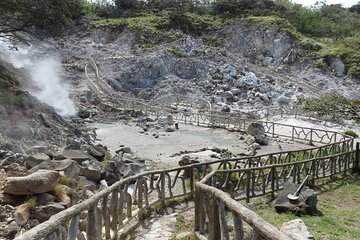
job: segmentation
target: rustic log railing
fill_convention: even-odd
[[[215,170],[199,182],[195,183],[196,190],[195,203],[195,233],[198,239],[204,239],[215,240],[219,239],[228,240],[228,239],[241,240],[245,239],[244,223],[248,224],[253,230],[251,239],[256,240],[264,239],[265,240],[291,240],[288,236],[281,232],[275,227],[264,220],[258,215],[235,200],[227,193],[220,190],[214,187],[210,186],[216,172]],[[231,214],[227,214],[228,211]]]
[[[311,144],[317,143],[321,145],[307,149],[267,154],[258,156],[219,160],[171,169],[145,172],[122,180],[96,194],[92,197],[53,216],[49,220],[18,236],[16,240],[47,239],[117,239],[120,235],[123,227],[136,217],[141,217],[143,211],[158,204],[164,205],[166,201],[177,197],[194,196],[195,186],[202,197],[212,195],[216,198],[212,204],[213,217],[220,212],[218,220],[222,228],[224,239],[227,239],[223,209],[225,205],[232,210],[234,218],[236,239],[241,239],[242,234],[239,227],[242,219],[254,228],[256,233],[263,237],[268,234],[275,237],[266,239],[286,239],[279,233],[249,210],[245,210],[228,197],[224,198],[221,190],[200,183],[195,185],[195,181],[203,179],[211,169],[217,169],[215,175],[211,175],[219,184],[219,188],[228,190],[231,195],[240,199],[249,199],[269,192],[273,193],[281,188],[281,184],[292,176],[293,181],[300,181],[304,174],[309,174],[315,179],[348,172],[352,167],[359,168],[359,145],[354,152],[354,139],[348,136],[337,132],[288,125],[271,122],[261,122],[264,126],[267,134],[272,137],[284,137],[294,140],[304,141]],[[243,119],[238,116],[201,113],[178,112],[173,114],[175,120],[188,124],[211,127],[236,128],[244,132],[253,120]],[[122,110],[135,110],[156,118],[172,112],[168,109],[152,106],[134,99],[127,99],[123,101],[107,96],[114,103],[109,103],[108,107],[112,108],[116,103]],[[203,223],[197,222],[197,235],[203,239]],[[90,86],[102,96],[104,91],[99,90],[96,84],[89,82]],[[260,220],[252,222],[251,218]],[[135,189],[130,191],[133,184]],[[202,217],[199,221],[205,221]]]

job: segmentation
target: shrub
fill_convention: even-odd
[[[36,197],[29,197],[31,198],[27,199],[25,203],[29,205],[30,208],[32,208],[36,207],[37,203]]]
[[[19,94],[15,94],[9,91],[1,91],[0,89],[0,104],[13,105],[18,106],[23,108],[26,107],[27,104],[29,99],[27,98],[29,97]]]
[[[345,134],[351,136],[355,138],[358,138],[360,136],[352,130],[348,130],[343,133]]]

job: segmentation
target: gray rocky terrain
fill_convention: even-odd
[[[1,88],[10,92],[13,100],[3,101],[0,105],[0,197],[2,203],[0,207],[0,238],[11,239],[16,235],[48,219],[52,215],[93,195],[99,190],[121,179],[152,168],[175,166],[180,162],[191,163],[229,157],[243,156],[306,147],[283,139],[267,140],[263,145],[255,138],[238,131],[229,131],[222,129],[208,129],[195,126],[180,125],[179,129],[174,128],[174,122],[167,123],[167,116],[161,116],[164,123],[135,110],[108,111],[101,106],[101,97],[88,86],[85,67],[93,60],[98,68],[98,74],[111,87],[110,94],[117,92],[117,101],[136,99],[151,105],[190,111],[210,111],[233,113],[244,113],[259,109],[295,107],[300,96],[318,96],[323,93],[337,92],[353,98],[359,98],[359,82],[344,75],[343,62],[334,60],[331,70],[323,71],[312,67],[311,63],[300,60],[302,50],[287,33],[261,26],[232,23],[220,30],[208,33],[201,37],[194,37],[175,30],[180,40],[145,49],[141,48],[135,35],[129,29],[119,30],[99,28],[86,33],[74,33],[61,40],[45,39],[31,39],[31,48],[36,48],[29,61],[54,56],[61,60],[60,77],[68,87],[69,92],[47,96],[54,101],[45,100],[36,95],[36,88],[42,88],[29,81],[32,70],[40,66],[41,62],[30,67],[18,66],[7,58],[8,51],[0,56],[0,66]],[[73,102],[76,115],[63,114],[56,103],[64,97]],[[221,46],[211,47],[204,42],[204,37],[212,38],[222,42]],[[202,102],[202,110],[188,104]],[[89,75],[95,77],[94,69]]]

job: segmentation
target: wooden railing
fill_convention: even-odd
[[[196,187],[196,232],[199,238],[203,240],[207,236],[211,239],[218,239],[215,232],[205,232],[212,229],[211,226],[220,226],[223,239],[227,239],[224,212],[225,206],[232,211],[234,223],[234,233],[235,239],[241,239],[242,233],[242,220],[246,222],[253,227],[255,233],[267,239],[288,239],[272,226],[228,196],[220,189],[226,189],[232,197],[248,200],[261,194],[272,193],[281,189],[283,182],[289,179],[297,182],[302,180],[305,174],[310,174],[313,179],[331,176],[341,173],[346,173],[352,168],[359,168],[359,144],[354,152],[354,138],[336,132],[269,122],[261,122],[264,126],[267,134],[272,137],[280,136],[313,144],[317,142],[320,146],[302,150],[273,153],[258,156],[219,160],[170,169],[145,172],[122,180],[96,194],[92,197],[53,216],[49,220],[18,236],[15,240],[50,239],[85,239],[119,239],[125,226],[135,217],[141,218],[145,211],[158,205],[163,206],[169,200],[181,197],[194,197]],[[238,116],[224,115],[213,115],[206,113],[174,113],[175,119],[184,123],[202,126],[221,127],[233,127],[244,131],[253,120],[242,119]],[[169,113],[168,109],[150,106],[145,103],[130,99],[122,102],[120,108],[141,111],[147,115],[157,117]],[[198,204],[211,197],[208,205]],[[205,222],[204,213],[210,218],[214,221]],[[195,184],[196,180],[204,180]],[[217,170],[208,175],[211,170]]]
[[[226,240],[230,239],[239,240],[243,240],[245,236],[244,226],[244,222],[248,224],[253,230],[252,233],[248,232],[248,236],[252,234],[252,239],[255,240],[265,239],[263,240],[291,240],[288,236],[281,232],[275,227],[264,220],[260,216],[233,199],[229,194],[211,186],[211,182],[213,182],[216,171],[214,171],[199,182],[195,183],[196,190],[195,203],[195,233],[198,239],[205,239],[214,240],[221,239]],[[227,214],[228,211],[231,214]]]

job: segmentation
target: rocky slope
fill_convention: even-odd
[[[12,64],[4,58],[0,58],[0,177],[0,198],[2,202],[0,209],[0,238],[11,239],[21,231],[32,227],[47,219],[52,215],[92,195],[98,190],[120,179],[146,169],[143,159],[138,159],[130,148],[122,145],[111,158],[106,146],[95,145],[96,134],[85,123],[94,121],[109,122],[123,120],[124,125],[132,118],[139,118],[134,121],[145,135],[154,130],[153,138],[159,138],[159,131],[174,132],[171,127],[162,125],[136,111],[110,112],[101,107],[99,103],[100,99],[89,89],[84,72],[86,65],[90,64],[92,58],[99,69],[99,74],[113,89],[130,97],[136,97],[155,105],[170,104],[176,99],[192,101],[200,99],[211,104],[213,109],[226,112],[240,112],[274,106],[296,105],[299,96],[315,96],[323,93],[336,91],[352,97],[359,97],[358,82],[341,74],[341,62],[334,62],[334,72],[320,70],[312,67],[311,63],[301,60],[303,49],[288,33],[265,26],[238,22],[225,25],[220,29],[195,36],[185,34],[178,30],[172,30],[179,40],[145,48],[141,43],[145,36],[125,28],[118,30],[106,27],[95,28],[87,32],[79,32],[68,35],[64,40],[41,40],[33,38],[31,44],[38,47],[35,60],[41,55],[59,55],[62,61],[61,77],[70,87],[70,97],[77,107],[77,116],[63,118],[57,108],[44,103],[44,99],[33,97],[30,79],[32,71]],[[57,101],[63,99],[49,96]],[[252,155],[257,151],[254,147]]]
[[[348,78],[341,73],[341,62],[333,63],[333,69],[323,70],[312,67],[312,63],[302,60],[304,50],[300,46],[287,32],[273,29],[269,27],[255,24],[234,23],[225,25],[222,29],[207,33],[202,36],[190,36],[179,31],[175,31],[180,40],[144,49],[138,44],[140,36],[134,34],[128,29],[118,30],[104,27],[95,29],[86,35],[72,35],[62,43],[60,51],[66,62],[67,70],[73,77],[75,72],[80,69],[90,54],[99,67],[99,73],[113,88],[119,91],[129,92],[156,103],[161,103],[164,95],[180,95],[186,98],[200,97],[206,99],[220,109],[225,105],[227,110],[238,111],[245,109],[261,108],[272,105],[291,104],[296,102],[298,96],[313,96],[328,92],[339,92],[351,97],[359,97],[359,92],[355,90],[359,83],[353,79]],[[82,72],[77,72],[78,78],[84,78]]]

